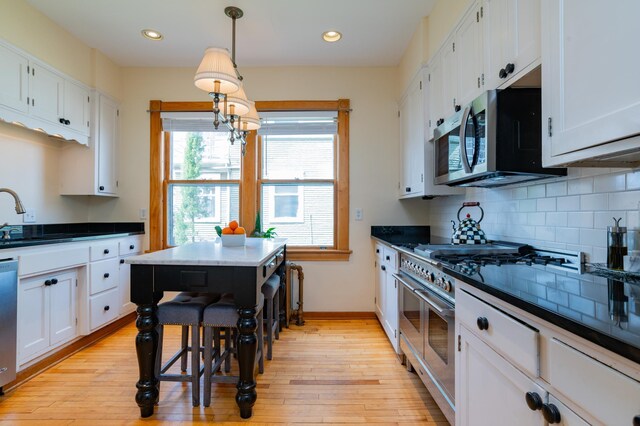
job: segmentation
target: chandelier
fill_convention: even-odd
[[[229,140],[232,146],[237,139],[241,142],[243,156],[246,150],[246,137],[249,131],[260,129],[260,120],[254,102],[248,100],[243,87],[243,78],[238,71],[235,59],[235,36],[236,20],[243,16],[243,11],[236,7],[231,6],[224,9],[225,14],[232,19],[232,51],[231,56],[226,48],[210,47],[205,50],[204,56],[197,70],[194,80],[195,86],[209,93],[209,96],[213,98],[214,127],[216,131],[222,123],[229,131]]]

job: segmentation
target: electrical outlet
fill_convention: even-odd
[[[36,214],[35,209],[31,208],[26,208],[24,213],[23,216],[23,223],[35,223],[36,221]]]
[[[362,221],[363,219],[363,209],[361,208],[356,208],[355,211],[355,220],[358,221]]]
[[[142,219],[147,219],[147,209],[145,208],[141,208],[139,211],[139,218]]]

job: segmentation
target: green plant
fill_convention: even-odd
[[[272,238],[276,236],[275,227],[268,228],[266,231],[262,232],[262,229],[260,216],[260,212],[257,211],[255,224],[254,229],[250,236],[257,238]]]

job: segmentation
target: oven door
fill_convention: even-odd
[[[423,315],[422,299],[415,293],[415,288],[410,282],[410,278],[404,277],[398,274],[394,274],[394,276],[401,286],[400,295],[400,307],[399,324],[400,332],[411,346],[417,358],[423,359],[424,340]]]
[[[441,388],[454,406],[455,394],[454,390],[455,376],[455,314],[454,307],[426,289],[417,289],[416,294],[423,300],[423,312],[424,342],[423,357],[428,368],[437,379]]]

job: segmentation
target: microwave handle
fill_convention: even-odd
[[[471,165],[469,163],[467,154],[466,139],[466,123],[468,119],[471,112],[471,107],[467,106],[464,111],[462,117],[460,124],[460,131],[459,135],[460,145],[460,154],[462,162],[463,167],[466,173],[471,173],[472,171]]]

